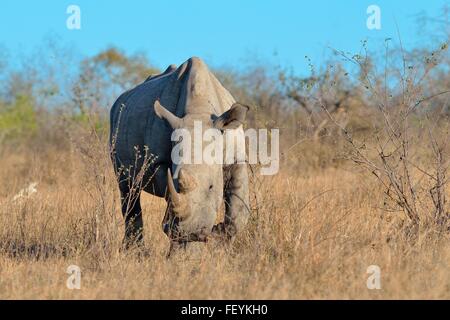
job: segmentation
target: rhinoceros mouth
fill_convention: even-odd
[[[179,217],[173,216],[169,221],[163,222],[162,227],[163,231],[172,243],[176,243],[180,244],[192,242],[207,242],[210,235],[212,235],[214,227],[212,227],[208,232],[208,228],[206,227],[196,229],[190,232],[187,230],[183,230],[180,226],[181,221]]]
[[[186,234],[180,235],[182,234],[175,235],[171,234],[169,237],[171,242],[177,243],[179,244],[183,244],[191,242],[207,242],[209,236],[203,233],[189,233],[191,234]]]
[[[163,232],[167,235],[171,242],[181,244],[191,242],[207,242],[209,235],[201,231],[200,232],[184,233],[178,230],[178,225],[179,221],[176,217],[172,223],[173,224],[165,223],[163,226]]]

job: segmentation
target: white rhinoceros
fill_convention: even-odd
[[[168,205],[162,225],[172,244],[184,244],[190,241],[204,241],[213,232],[225,234],[229,239],[243,228],[249,217],[249,198],[247,165],[241,161],[223,163],[174,163],[171,156],[172,150],[179,141],[172,141],[171,137],[174,130],[183,129],[191,133],[194,129],[194,123],[200,121],[203,129],[216,128],[220,135],[233,130],[243,135],[242,126],[249,108],[238,103],[209,70],[202,60],[194,57],[183,63],[180,67],[171,66],[161,74],[149,77],[146,81],[121,95],[114,104],[111,110],[111,132],[110,136],[111,154],[121,193],[122,213],[125,219],[125,245],[142,243],[143,233],[142,213],[140,203],[140,194],[142,190],[166,199]],[[223,202],[225,206],[225,220],[215,226],[217,214]],[[148,162],[149,154],[156,157]]]

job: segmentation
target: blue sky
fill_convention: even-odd
[[[370,47],[375,48],[388,37],[397,38],[397,24],[405,47],[422,43],[428,37],[421,35],[417,20],[417,14],[438,15],[445,4],[450,5],[450,0],[406,1],[394,0],[344,0],[340,1],[324,0],[303,1],[295,0],[231,0],[223,1],[201,0],[182,1],[130,0],[123,1],[105,0],[76,0],[68,1],[42,0],[38,1],[10,0],[1,0],[0,11],[0,46],[6,47],[14,59],[15,53],[31,51],[42,44],[44,37],[57,36],[66,45],[73,46],[80,56],[91,55],[111,45],[115,45],[130,53],[144,50],[152,63],[161,68],[173,63],[179,64],[191,56],[200,56],[214,66],[237,65],[257,59],[291,67],[301,72],[307,69],[306,54],[316,64],[320,63],[328,53],[327,46],[353,52],[360,50],[360,40],[368,39]],[[66,25],[66,9],[71,3],[81,7],[81,30],[67,30]],[[366,26],[367,15],[366,10],[370,4],[377,4],[381,10],[381,30],[369,30]]]

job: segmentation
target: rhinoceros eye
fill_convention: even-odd
[[[212,190],[213,189],[213,185],[210,185],[209,188],[209,190]]]

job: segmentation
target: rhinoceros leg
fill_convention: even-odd
[[[139,246],[143,244],[143,228],[142,211],[140,203],[140,190],[131,190],[127,187],[120,187],[121,195],[121,201],[122,213],[124,217],[125,221],[125,228],[124,247],[128,248],[135,245]]]
[[[225,213],[224,222],[217,225],[213,228],[213,232],[216,233],[225,235],[230,239],[237,233],[244,229],[250,215],[249,196],[249,187],[247,167],[247,164],[233,164],[235,165],[228,166],[224,168],[224,191]]]

